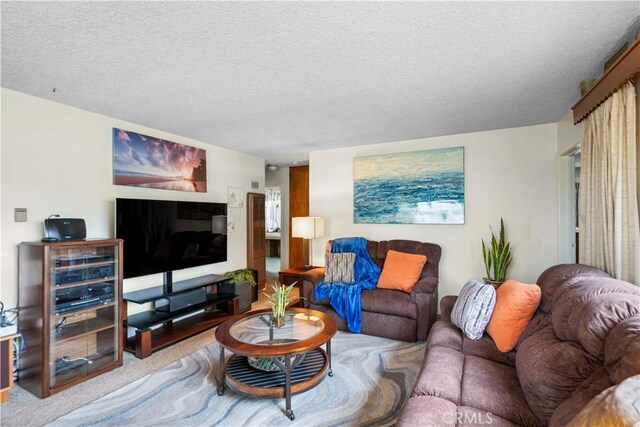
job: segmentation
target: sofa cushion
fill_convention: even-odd
[[[423,267],[427,260],[426,256],[418,254],[412,254],[389,250],[381,273],[377,285],[378,288],[400,290],[406,292],[410,292],[420,277]]]
[[[636,315],[622,321],[617,325],[611,329],[605,341],[604,357],[605,367],[613,383],[618,383],[632,376],[640,374],[640,316]]]
[[[496,304],[490,321],[487,327],[487,332],[493,339],[498,349],[503,352],[507,352],[515,348],[519,338],[533,316],[540,302],[541,291],[539,286],[521,283],[514,280],[508,280],[499,287],[496,293]]]
[[[574,393],[582,383],[603,370],[597,359],[590,356],[577,344],[559,340],[555,335],[551,325],[534,334],[522,343],[516,355],[516,366],[523,391],[531,408],[537,415],[541,423],[546,425],[557,407]]]
[[[416,396],[409,399],[406,403],[395,425],[399,427],[451,426],[452,427],[476,427],[480,426],[503,427],[513,427],[519,425],[498,416],[476,408],[465,406],[458,406],[454,403],[448,400],[442,398],[431,396]]]
[[[597,268],[591,266],[579,264],[559,264],[551,267],[544,271],[538,278],[537,283],[541,288],[542,292],[540,308],[543,312],[548,313],[551,309],[553,298],[557,289],[563,284],[575,282],[571,279],[578,277],[610,277],[607,273]]]
[[[361,296],[362,311],[374,312],[391,315],[406,317],[413,319],[417,319],[418,313],[416,304],[411,299],[411,295],[401,291],[375,288],[377,289],[363,290]]]
[[[478,356],[493,361],[511,366],[515,366],[515,351],[511,351],[506,353],[500,352],[496,347],[492,339],[486,334],[479,340],[471,340],[464,335],[458,328],[449,322],[443,321],[438,321],[434,325],[427,341],[427,348],[439,346],[456,350],[461,352],[466,355]]]
[[[324,281],[331,283],[352,283],[354,280],[354,275],[355,253],[349,252],[342,253],[325,253],[325,274]]]
[[[472,279],[467,282],[462,289],[456,301],[451,314],[451,321],[454,325],[458,326],[467,337],[472,340],[477,340],[482,337],[493,312],[496,300],[496,293],[494,287],[483,283],[477,280]]]
[[[444,398],[456,403],[460,401],[462,392],[461,388],[461,384],[465,363],[465,356],[459,351],[442,347],[430,347],[426,352],[422,367],[411,395],[414,396],[432,396]]]
[[[639,299],[640,293],[637,287],[628,283],[611,278],[581,277],[580,281],[571,286],[565,286],[559,289],[554,298],[551,315],[553,320],[554,332],[560,340],[575,342],[579,344],[591,355],[600,359],[604,359],[605,338],[612,328],[626,318],[640,313]]]
[[[449,426],[456,426],[456,420],[448,421],[449,414],[455,415],[457,409],[457,405],[449,400],[433,396],[416,396],[409,399],[405,404],[399,418],[396,423],[396,427]]]
[[[497,415],[512,422],[523,425],[537,425],[538,421],[530,409],[520,387],[517,373],[514,367],[495,362],[477,356],[465,356],[465,360],[462,381],[462,392],[460,405],[474,407]]]
[[[502,352],[496,348],[495,344],[489,336],[485,334],[480,340],[471,340],[463,336],[462,343],[462,350],[465,355],[471,355],[481,357],[491,361],[515,367],[515,362],[516,352],[512,350],[508,352]]]
[[[538,309],[519,338],[516,348],[519,348],[520,344],[526,339],[541,329],[547,326],[551,325],[552,318],[550,314],[545,313]]]
[[[427,341],[427,348],[439,346],[459,351],[462,351],[462,345],[464,336],[459,329],[449,322],[445,321],[437,321],[432,328]]]
[[[441,256],[441,248],[439,245],[409,240],[399,240],[378,241],[375,257],[372,257],[381,269],[383,268],[387,253],[390,250],[406,253],[423,255],[427,257],[427,261],[424,266],[421,274],[420,279],[427,277],[439,278],[439,263]]]
[[[406,293],[400,291],[380,289],[373,289],[371,290],[364,290],[361,295],[361,300],[363,315],[367,312],[394,316],[405,317],[413,320],[417,320],[418,312],[417,306]],[[330,298],[316,300],[312,294],[310,300],[311,303],[318,306],[331,308]]]
[[[503,427],[509,427],[520,426],[520,424],[508,420],[491,413],[475,408],[467,406],[459,406],[456,412],[457,422],[456,427],[476,427],[480,426]],[[448,417],[442,417],[447,420],[448,420]]]
[[[564,401],[560,404],[554,412],[549,422],[549,427],[565,427],[590,401],[602,391],[606,389],[612,385],[609,380],[608,375],[603,371],[598,371],[591,376],[586,380]]]

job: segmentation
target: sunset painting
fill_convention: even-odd
[[[206,151],[201,149],[121,129],[113,128],[113,184],[141,187],[182,191],[207,192],[206,171]]]
[[[447,148],[372,156],[354,158],[354,223],[379,224],[464,224],[464,147],[459,147]]]

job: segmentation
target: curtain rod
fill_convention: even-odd
[[[574,125],[585,119],[588,115],[628,81],[640,74],[640,39],[637,39],[614,63],[597,81],[593,87],[572,107],[573,113]]]

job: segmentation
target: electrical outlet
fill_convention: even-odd
[[[27,208],[15,208],[14,211],[14,221],[17,222],[27,222]]]

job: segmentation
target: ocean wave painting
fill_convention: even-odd
[[[448,148],[354,158],[354,223],[379,224],[464,224],[464,147]]]
[[[186,145],[168,141],[134,132],[113,128],[113,184],[170,190],[200,192],[207,192],[206,165],[206,150],[200,149]]]

